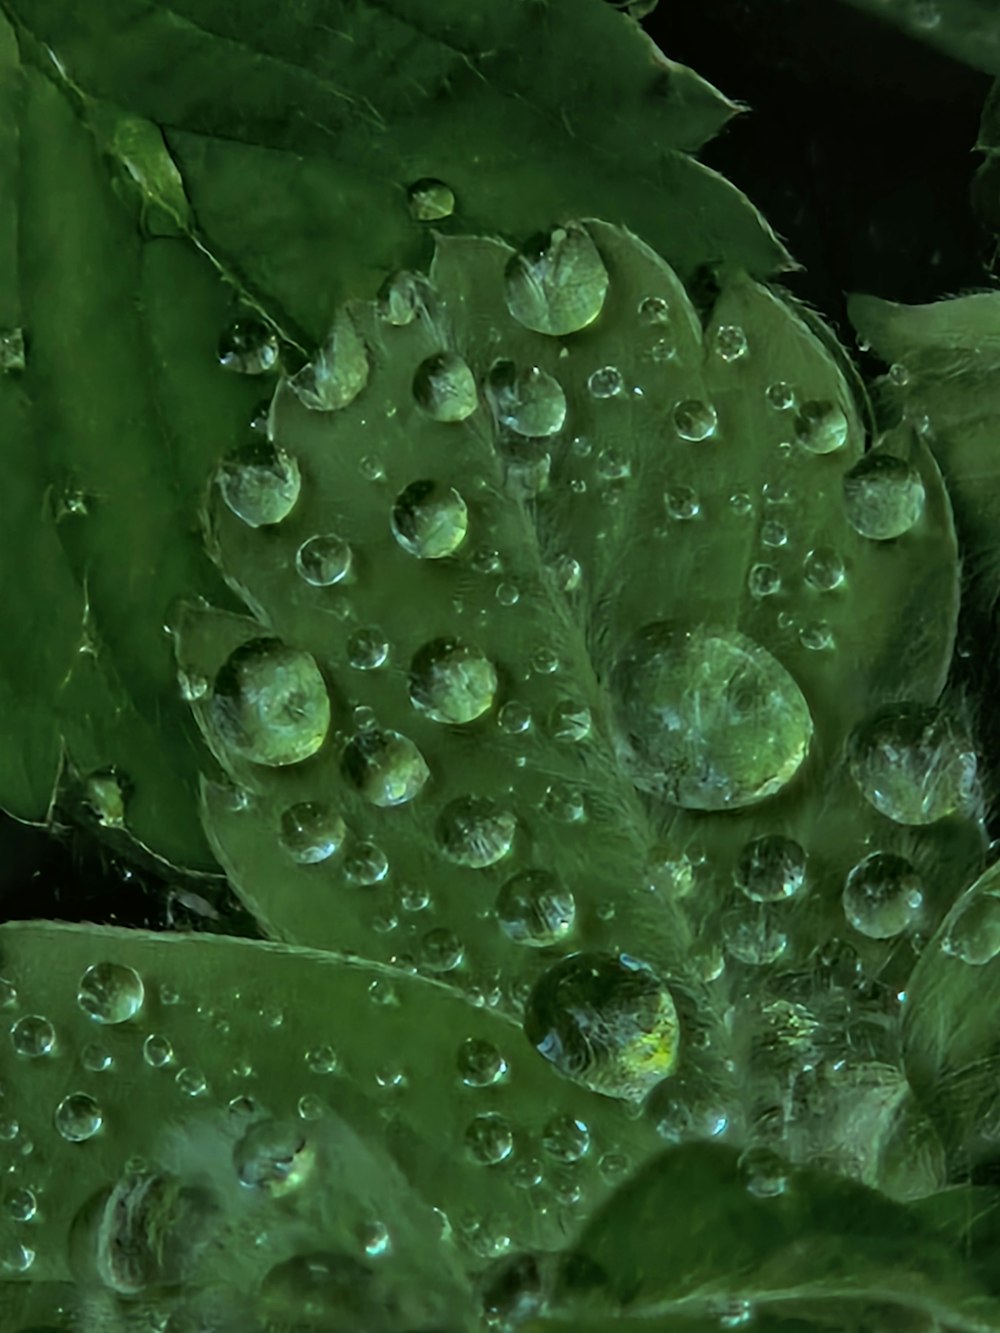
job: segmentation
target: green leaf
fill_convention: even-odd
[[[567,1313],[617,1309],[646,1321],[656,1316],[721,1314],[742,1305],[747,1315],[815,1314],[858,1306],[896,1307],[934,1319],[950,1329],[985,1329],[998,1327],[1000,1304],[986,1296],[963,1267],[960,1255],[912,1212],[858,1185],[813,1171],[789,1169],[781,1190],[764,1197],[750,1191],[733,1149],[705,1144],[670,1149],[626,1183],[586,1226],[571,1256],[564,1264],[555,1300]],[[851,1327],[849,1312],[837,1326]]]

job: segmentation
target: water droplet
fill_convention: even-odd
[[[659,338],[649,347],[648,358],[659,365],[675,358],[677,354],[676,342],[669,338]]]
[[[454,932],[444,927],[437,927],[426,933],[421,942],[421,960],[423,965],[431,971],[441,973],[453,970],[462,963],[464,956],[464,948],[462,942]]]
[[[668,515],[674,519],[684,521],[697,518],[701,511],[700,502],[696,491],[691,486],[679,486],[670,489],[664,493],[664,502]]]
[[[69,1142],[83,1142],[92,1138],[100,1129],[103,1123],[103,1113],[97,1102],[89,1093],[75,1092],[63,1098],[57,1106],[54,1117],[55,1126],[59,1134]]]
[[[410,665],[409,692],[411,704],[435,721],[450,724],[466,724],[484,715],[493,705],[498,687],[497,671],[492,662],[478,649],[456,639],[440,638],[427,643],[415,653]]]
[[[380,1258],[390,1253],[392,1248],[390,1232],[385,1223],[379,1220],[373,1220],[361,1224],[358,1230],[358,1238],[365,1253],[372,1258]]]
[[[465,1130],[465,1143],[470,1156],[477,1162],[484,1165],[496,1165],[510,1157],[513,1151],[514,1143],[512,1129],[504,1117],[496,1113],[489,1113],[475,1117]]]
[[[499,892],[495,910],[501,929],[514,942],[535,947],[548,947],[565,938],[573,929],[576,907],[573,895],[561,885],[554,875],[544,870],[529,869],[520,872],[505,882]]]
[[[425,359],[418,367],[413,380],[413,394],[418,406],[433,419],[440,422],[451,423],[465,421],[478,407],[478,394],[475,378],[471,369],[464,359],[456,353],[447,351],[437,353]]]
[[[591,1139],[589,1127],[584,1121],[566,1113],[561,1113],[552,1117],[544,1127],[541,1138],[542,1146],[547,1155],[559,1162],[567,1164],[574,1163],[582,1159],[589,1151]]]
[[[546,814],[562,823],[577,823],[586,819],[586,804],[583,792],[580,788],[572,784],[559,782],[550,784],[546,787],[542,807]]]
[[[787,950],[788,938],[777,917],[767,905],[763,904],[754,908],[748,906],[735,908],[723,914],[721,927],[726,953],[739,962],[752,966],[766,966],[777,961]]]
[[[290,857],[301,864],[314,864],[327,860],[340,850],[346,834],[346,825],[341,815],[325,802],[299,802],[283,811],[280,818],[279,839],[283,848]]]
[[[752,805],[781,790],[795,775],[807,754],[814,728],[808,706],[796,682],[771,654],[741,633],[703,628],[683,630],[667,622],[655,622],[642,628],[630,641],[615,666],[612,679],[617,698],[621,734],[618,747],[636,785],[690,809],[734,809]]]
[[[715,352],[723,361],[730,363],[746,356],[748,351],[748,341],[744,331],[739,325],[725,325],[719,327],[715,334],[714,345]]]
[[[0,1008],[12,1008],[16,1006],[18,998],[18,993],[16,987],[13,982],[6,978],[0,977]]]
[[[554,963],[534,984],[525,1006],[524,1029],[530,1043],[562,1073],[599,1094],[639,1101],[674,1068],[678,1050],[679,1022],[671,993],[649,968],[628,957],[580,952]]]
[[[389,658],[390,646],[381,629],[376,626],[369,626],[353,631],[345,640],[345,655],[350,666],[356,670],[369,671],[377,670],[386,664]]]
[[[31,1014],[22,1017],[15,1022],[10,1030],[11,1040],[15,1051],[20,1055],[30,1058],[40,1058],[53,1052],[56,1042],[55,1030],[48,1019],[41,1015]]]
[[[776,902],[783,901],[801,891],[805,882],[806,868],[806,856],[801,844],[784,835],[772,834],[753,838],[745,844],[740,854],[734,875],[735,883],[750,899],[760,902]]]
[[[240,1182],[246,1187],[260,1189],[274,1195],[282,1195],[301,1185],[313,1168],[315,1157],[302,1126],[294,1120],[267,1119],[252,1125],[236,1144],[233,1150],[233,1167]]]
[[[369,1000],[381,1006],[393,1007],[399,1005],[399,997],[396,988],[388,978],[376,978],[370,985],[368,989]]]
[[[552,566],[552,573],[558,589],[562,592],[567,593],[575,591],[581,586],[583,571],[579,561],[570,556],[565,555],[557,558]]]
[[[29,1270],[35,1260],[35,1251],[9,1236],[0,1238],[0,1272],[12,1275],[23,1274]]]
[[[249,375],[261,375],[273,369],[277,364],[279,353],[278,338],[272,329],[260,319],[251,317],[234,320],[223,333],[219,341],[218,358],[221,366],[233,372]]]
[[[103,1072],[112,1067],[114,1062],[111,1053],[103,1044],[96,1042],[86,1043],[80,1053],[80,1063],[83,1068],[93,1073]]]
[[[970,965],[979,966],[986,964],[1000,954],[1000,897],[990,892],[981,891],[972,893],[956,910],[947,927],[941,946],[944,952]]]
[[[4,1207],[8,1216],[15,1222],[30,1222],[37,1214],[37,1199],[33,1191],[28,1188],[13,1188],[4,1197]]]
[[[518,370],[513,361],[504,359],[494,363],[487,375],[485,389],[498,423],[519,435],[532,438],[546,437],[558,433],[564,425],[567,408],[565,395],[561,386],[555,378],[536,366]]]
[[[497,1082],[506,1074],[508,1067],[507,1062],[500,1051],[493,1043],[481,1038],[471,1037],[464,1040],[459,1047],[457,1055],[457,1067],[460,1078],[466,1085],[477,1088],[489,1086]]]
[[[765,389],[765,396],[768,403],[772,408],[778,411],[785,411],[790,409],[795,405],[796,397],[794,390],[791,385],[784,381],[775,381]]]
[[[595,399],[607,399],[623,394],[625,386],[623,376],[617,367],[610,365],[606,365],[592,372],[587,379],[587,386],[590,393]]]
[[[775,566],[768,563],[760,562],[753,565],[748,572],[747,581],[748,590],[753,597],[758,599],[777,594],[781,589],[781,575]]]
[[[295,559],[297,572],[307,583],[319,587],[331,586],[345,580],[351,574],[352,554],[349,544],[334,533],[313,535],[299,546]]]
[[[934,706],[915,703],[902,703],[886,706],[855,729],[849,744],[849,771],[862,794],[877,811],[903,825],[928,825],[968,806],[976,788],[977,760],[968,739],[947,712]]]
[[[910,374],[906,366],[900,363],[895,363],[888,368],[887,377],[892,384],[898,387],[905,387],[910,381]]]
[[[850,924],[861,933],[873,939],[889,939],[901,933],[916,922],[923,904],[923,887],[919,876],[910,861],[893,853],[875,852],[864,858],[848,874],[842,897],[844,912]]]
[[[804,577],[807,584],[818,591],[831,591],[843,583],[845,576],[844,561],[837,550],[830,546],[819,546],[809,551],[804,559],[803,566]]]
[[[225,745],[246,761],[276,767],[297,763],[316,753],[323,744],[330,726],[330,702],[325,681],[314,658],[309,653],[286,646],[278,638],[259,638],[244,643],[231,654],[216,675],[210,707],[213,726]]]
[[[637,305],[637,315],[641,324],[654,327],[669,324],[671,319],[671,311],[669,301],[660,295],[649,295],[640,299]]]
[[[160,1034],[149,1034],[143,1044],[143,1057],[146,1064],[153,1068],[162,1068],[171,1063],[174,1057],[173,1049],[169,1039]]]
[[[513,318],[532,331],[558,336],[578,331],[592,323],[602,309],[608,288],[608,274],[595,244],[581,225],[571,222],[532,239],[521,252],[512,256],[505,269],[506,304]]]
[[[835,643],[833,632],[829,622],[822,620],[808,622],[799,628],[799,640],[803,647],[811,651],[823,651],[833,648]]]
[[[323,1099],[314,1094],[305,1094],[298,1099],[296,1106],[296,1112],[303,1121],[311,1122],[323,1118],[326,1112],[326,1107]]]
[[[217,474],[217,481],[224,501],[234,515],[254,529],[280,523],[293,511],[301,491],[301,474],[298,461],[284,450],[265,440],[257,440],[234,450],[223,459]]]
[[[207,1081],[204,1075],[200,1070],[190,1067],[185,1067],[179,1070],[175,1078],[176,1085],[183,1094],[192,1098],[204,1095],[207,1091]]]
[[[787,544],[788,538],[788,531],[784,524],[771,520],[762,524],[760,535],[763,544],[772,547],[781,547]]]
[[[24,334],[22,328],[6,328],[0,330],[0,373],[10,373],[24,370],[26,363]]]
[[[445,805],[436,825],[436,837],[443,854],[451,861],[470,868],[483,868],[494,865],[509,853],[513,844],[517,828],[515,816],[488,797],[459,797]]]
[[[410,554],[422,559],[438,559],[452,555],[464,541],[468,528],[468,511],[464,500],[456,489],[431,480],[419,480],[410,484],[396,497],[391,516],[391,529],[399,545]]]
[[[802,404],[795,423],[796,437],[799,444],[809,452],[820,455],[835,452],[846,444],[849,433],[849,421],[843,409],[834,402],[825,400],[810,400]]]
[[[193,703],[203,698],[207,693],[209,686],[209,679],[203,674],[178,668],[177,675],[178,688],[181,699],[188,703]]]
[[[753,510],[753,502],[751,496],[747,493],[742,491],[731,494],[729,498],[729,505],[733,512],[743,517],[750,515]]]
[[[519,601],[520,593],[517,585],[506,581],[499,584],[496,589],[496,598],[500,605],[506,607],[512,607]]]
[[[700,400],[692,399],[679,402],[673,408],[673,422],[678,435],[686,441],[699,442],[712,436],[717,429],[718,419],[716,410],[712,405]]]
[[[441,181],[433,178],[424,178],[412,184],[407,191],[410,216],[414,220],[423,222],[439,220],[451,216],[455,208],[455,195],[451,188]]]
[[[410,739],[395,731],[370,727],[358,733],[345,748],[341,764],[345,775],[366,800],[379,807],[393,807],[409,802],[419,794],[430,776],[429,768],[417,747]]]
[[[389,870],[389,861],[384,851],[373,842],[365,841],[356,845],[345,860],[344,873],[349,882],[361,886],[369,886],[379,883],[387,877]]]
[[[843,479],[845,514],[849,523],[861,535],[873,540],[889,540],[899,537],[911,529],[921,518],[925,503],[925,490],[923,481],[916,469],[903,460],[886,453],[873,451],[867,454],[846,473]]]
[[[385,323],[397,327],[409,325],[420,314],[426,311],[430,295],[430,285],[425,275],[404,271],[388,276],[377,293],[376,306],[379,318]]]
[[[753,1323],[755,1308],[751,1301],[745,1298],[733,1297],[718,1301],[717,1310],[717,1316],[720,1327],[726,1329],[743,1328]]]
[[[87,968],[80,981],[77,996],[77,1003],[94,1021],[106,1024],[116,1024],[124,1022],[133,1017],[142,1007],[144,1000],[144,987],[141,977],[134,969],[126,965],[109,962],[101,962]]]
[[[357,397],[368,382],[370,367],[367,350],[349,310],[341,309],[336,315],[328,338],[311,361],[287,382],[302,404],[309,410],[326,412],[342,409]]]
[[[553,708],[549,716],[549,730],[554,739],[576,743],[583,741],[591,734],[592,724],[591,710],[579,700],[567,699],[558,702]]]
[[[502,706],[497,715],[497,725],[508,735],[518,735],[523,734],[529,730],[532,724],[532,717],[530,709],[524,704],[516,700],[511,700]]]

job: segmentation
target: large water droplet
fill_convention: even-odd
[[[505,272],[506,301],[511,315],[525,327],[544,334],[560,336],[583,329],[595,320],[603,307],[609,284],[608,274],[595,244],[583,227],[576,223],[570,222],[532,240],[508,262]]]
[[[59,1135],[70,1142],[83,1142],[93,1137],[100,1129],[103,1123],[103,1114],[97,1102],[89,1093],[75,1092],[63,1098],[57,1106],[54,1117],[54,1122]]]
[[[468,511],[464,499],[456,489],[431,480],[420,480],[410,484],[396,497],[391,516],[391,529],[400,546],[410,554],[422,559],[435,559],[451,556],[464,541],[468,528]]]
[[[447,804],[439,816],[436,826],[436,835],[441,850],[450,861],[471,868],[484,868],[495,864],[510,852],[516,833],[516,820],[514,815],[489,798],[468,796],[457,798]]]
[[[342,764],[345,775],[366,800],[379,807],[392,807],[412,801],[423,788],[430,775],[427,764],[417,747],[410,739],[395,731],[371,727],[360,731],[345,747]]]
[[[966,736],[947,713],[935,707],[916,703],[901,703],[885,707],[857,728],[850,740],[849,759],[851,774],[863,796],[882,814],[904,825],[927,825],[967,807],[976,789],[977,760]]]
[[[986,964],[1000,954],[1000,896],[990,892],[981,891],[973,894],[958,908],[948,924],[941,946],[944,952],[970,965],[979,966]]]
[[[637,786],[691,809],[733,809],[751,805],[781,790],[797,772],[808,750],[814,728],[808,706],[797,684],[781,664],[764,649],[737,631],[679,628],[667,622],[655,622],[641,629],[626,647],[613,672],[621,731],[619,748]]]
[[[909,531],[920,519],[925,505],[925,487],[919,473],[906,461],[884,452],[873,451],[867,454],[846,473],[843,480],[845,514],[852,527],[861,535],[873,540],[891,540]]]
[[[303,367],[288,383],[306,409],[319,411],[333,411],[345,407],[357,397],[369,380],[370,366],[367,349],[349,311],[344,308],[338,312],[326,341],[309,364]]]
[[[810,400],[803,403],[795,422],[796,437],[800,445],[809,452],[822,455],[834,452],[846,444],[849,432],[848,418],[842,408],[832,401],[822,400]]]
[[[14,1050],[20,1055],[31,1058],[39,1058],[50,1054],[55,1050],[56,1038],[55,1031],[50,1021],[42,1015],[30,1014],[18,1019],[11,1027],[10,1034]]]
[[[442,638],[431,641],[418,650],[411,661],[409,691],[412,704],[438,723],[465,724],[482,716],[493,706],[498,686],[496,667],[480,650],[456,639]]]
[[[679,1022],[671,993],[648,967],[628,957],[596,953],[581,953],[559,960],[542,975],[531,990],[525,1008],[524,1029],[529,1041],[562,1073],[594,1091],[623,1099],[640,1100],[674,1068],[678,1052]]]
[[[248,761],[275,767],[297,763],[316,753],[324,743],[330,724],[330,702],[325,681],[313,657],[309,653],[289,647],[276,638],[261,638],[250,640],[236,649],[221,667],[215,679],[210,709],[213,728],[227,747]]]
[[[514,1143],[512,1130],[505,1118],[496,1113],[488,1113],[474,1118],[467,1127],[465,1134],[465,1141],[467,1149],[474,1160],[482,1165],[496,1165],[508,1158],[512,1154]]]
[[[407,191],[410,216],[415,220],[423,222],[439,220],[451,216],[455,208],[455,195],[451,188],[441,181],[433,178],[423,178],[412,184]]]
[[[806,854],[799,843],[787,836],[772,834],[754,838],[747,842],[740,853],[734,876],[736,884],[750,899],[760,902],[773,902],[782,901],[800,892],[805,881],[806,867]]]
[[[716,410],[712,405],[701,400],[690,399],[679,402],[673,408],[673,422],[678,435],[685,440],[695,442],[704,441],[713,435],[717,429],[718,419]]]
[[[557,943],[569,934],[574,924],[576,907],[573,895],[559,883],[555,876],[545,870],[529,869],[520,872],[505,882],[499,892],[496,904],[497,919],[504,933],[514,942],[535,947],[546,947]]]
[[[345,819],[327,802],[298,802],[281,813],[279,838],[282,846],[291,858],[301,864],[315,864],[328,859],[340,850],[346,834]]]
[[[218,484],[225,503],[233,513],[250,527],[257,528],[279,523],[289,515],[295,506],[301,492],[301,475],[298,461],[283,449],[265,440],[256,440],[233,451],[224,458],[217,475]]]
[[[910,861],[893,853],[875,852],[866,857],[850,871],[845,884],[842,899],[845,914],[849,922],[862,934],[875,939],[891,938],[903,932],[916,921],[923,903],[923,887],[919,876]]]
[[[219,362],[225,368],[240,374],[259,375],[272,370],[278,362],[279,348],[278,340],[273,330],[260,319],[249,317],[236,320],[225,330],[220,339],[218,351]]]
[[[425,359],[418,367],[413,380],[413,393],[418,406],[434,420],[448,423],[465,421],[478,407],[478,396],[475,378],[471,369],[462,357],[456,353],[446,351],[437,353]]]
[[[81,978],[77,994],[77,1003],[93,1020],[105,1024],[119,1024],[133,1017],[142,1007],[144,1000],[144,986],[141,976],[129,966],[112,962],[101,962],[88,967]]]
[[[299,575],[310,585],[322,587],[334,585],[347,578],[351,571],[352,561],[352,552],[347,542],[334,533],[312,535],[301,544],[296,554],[296,568]]]
[[[519,369],[511,360],[499,360],[491,367],[486,380],[486,393],[499,424],[519,435],[531,438],[545,437],[558,433],[564,425],[567,409],[566,399],[562,387],[555,378],[537,366]]]

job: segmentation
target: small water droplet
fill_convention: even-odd
[[[697,518],[701,512],[700,502],[696,491],[691,486],[679,486],[670,489],[664,493],[664,501],[667,512],[670,517],[677,520],[684,521]]]
[[[346,835],[346,825],[341,815],[325,802],[299,802],[283,811],[279,823],[279,840],[286,853],[299,864],[314,864],[327,860],[339,851]]]
[[[478,408],[478,393],[474,375],[466,361],[455,352],[446,351],[434,354],[421,362],[415,373],[412,386],[415,400],[420,408],[435,421],[450,423],[465,421]]]
[[[587,379],[587,386],[590,393],[595,399],[607,399],[621,395],[624,391],[624,379],[619,369],[611,365],[606,365],[592,372]]]
[[[379,289],[376,304],[379,319],[392,326],[401,327],[411,324],[421,313],[426,312],[430,294],[430,285],[425,275],[402,271],[388,277]]]
[[[266,1119],[251,1125],[235,1145],[233,1151],[233,1168],[241,1184],[248,1188],[259,1189],[273,1195],[282,1195],[301,1185],[311,1172],[315,1159],[303,1126],[294,1120]]]
[[[794,390],[791,385],[784,381],[775,381],[765,389],[765,396],[768,403],[772,408],[778,411],[785,411],[790,409],[795,405],[796,397]]]
[[[558,702],[551,711],[549,717],[549,732],[557,740],[575,743],[583,742],[592,732],[592,711],[582,702],[573,699],[566,699]]]
[[[832,628],[826,620],[814,620],[801,625],[799,629],[799,640],[803,647],[811,651],[825,651],[831,649],[835,646],[835,640]]]
[[[518,735],[523,734],[529,730],[532,724],[532,717],[530,709],[524,704],[516,700],[511,700],[504,704],[500,709],[497,715],[497,723],[501,730],[510,735]]]
[[[848,921],[862,934],[875,939],[888,939],[900,934],[916,922],[923,904],[923,887],[919,876],[909,860],[893,853],[875,852],[864,858],[848,874],[842,897],[843,908]]]
[[[671,315],[671,308],[667,299],[658,295],[649,295],[640,299],[637,305],[637,314],[640,323],[646,326],[662,326],[670,323]]]
[[[923,481],[916,469],[903,460],[886,453],[873,451],[867,454],[846,473],[843,480],[845,514],[849,523],[861,535],[872,540],[890,540],[901,536],[915,526],[923,514],[925,503],[925,489]]]
[[[691,399],[678,402],[673,408],[673,422],[678,435],[685,440],[693,442],[701,442],[713,436],[717,428],[718,420],[716,409],[712,405],[701,400]]]
[[[827,400],[811,400],[803,403],[795,422],[796,438],[801,447],[814,454],[826,454],[834,452],[846,444],[849,433],[849,421],[843,409],[835,403]]]
[[[146,1064],[153,1068],[162,1068],[171,1063],[174,1057],[173,1049],[169,1039],[162,1035],[153,1033],[147,1036],[143,1044],[143,1058]]]
[[[26,364],[24,332],[21,328],[0,329],[0,373],[7,374],[24,370]]]
[[[303,542],[297,550],[295,561],[298,574],[309,584],[318,587],[332,586],[348,578],[352,567],[352,552],[347,542],[335,534],[327,533],[314,535]]]
[[[348,635],[345,644],[345,655],[350,666],[356,670],[373,671],[383,667],[388,661],[390,653],[390,646],[381,629],[376,626],[369,626],[354,631]]]
[[[272,329],[260,319],[251,316],[234,320],[221,335],[218,350],[218,358],[221,366],[236,373],[251,375],[261,375],[273,369],[278,362],[279,350],[278,338]]]
[[[465,1131],[465,1143],[470,1156],[477,1162],[483,1165],[497,1165],[511,1156],[514,1145],[512,1128],[504,1117],[496,1113],[488,1113],[477,1117],[470,1122]]]
[[[505,581],[497,585],[496,592],[496,598],[500,605],[506,607],[511,607],[517,604],[519,600],[520,594],[518,587],[513,583]]]
[[[783,901],[801,891],[805,882],[806,868],[806,855],[801,845],[791,838],[777,834],[759,836],[748,841],[741,851],[734,874],[735,883],[750,899],[760,902]]]
[[[464,956],[464,948],[462,942],[454,932],[444,927],[437,927],[426,933],[421,942],[421,961],[424,967],[436,973],[450,972],[462,964]]]
[[[94,1073],[104,1072],[113,1066],[114,1060],[109,1050],[102,1043],[92,1042],[86,1044],[80,1051],[80,1063],[83,1068]]]
[[[725,325],[719,327],[715,334],[714,349],[717,355],[725,362],[730,363],[746,356],[748,352],[748,342],[746,334],[740,325]]]
[[[562,429],[566,418],[567,404],[563,389],[555,378],[537,366],[519,369],[512,360],[503,359],[495,362],[488,372],[485,385],[486,394],[498,423],[516,434],[534,439],[554,435]]]
[[[416,652],[410,664],[409,693],[412,705],[435,721],[455,725],[467,724],[482,716],[493,706],[498,686],[496,667],[480,650],[457,639],[441,638],[430,641]]]
[[[807,584],[818,591],[831,591],[843,583],[845,576],[845,568],[843,559],[837,550],[830,546],[819,546],[809,551],[804,559],[803,566],[804,577]]]
[[[49,1055],[55,1050],[56,1036],[52,1023],[42,1015],[30,1014],[18,1019],[10,1029],[11,1040],[15,1051],[20,1055],[30,1058],[39,1058]]]
[[[451,188],[441,181],[433,178],[423,178],[409,186],[407,193],[410,216],[415,220],[423,222],[439,220],[451,216],[455,208],[455,195]]]
[[[764,562],[760,562],[753,565],[748,572],[747,583],[751,596],[759,599],[777,594],[781,589],[782,584],[780,574],[775,566]]]
[[[365,841],[356,845],[345,859],[344,872],[348,881],[359,886],[369,886],[379,883],[385,879],[389,872],[388,858],[382,849],[373,842]]]
[[[370,804],[383,808],[397,806],[411,801],[420,793],[431,774],[425,760],[412,740],[395,731],[384,731],[376,727],[369,727],[359,732],[346,746],[341,760],[344,775]]]
[[[54,1120],[58,1133],[69,1142],[85,1142],[98,1133],[103,1123],[103,1113],[98,1103],[89,1093],[75,1092],[63,1098],[56,1108]]]
[[[12,1275],[25,1274],[31,1267],[35,1259],[35,1250],[8,1236],[0,1238],[0,1272]]]
[[[529,869],[520,872],[506,881],[499,891],[495,909],[498,922],[508,938],[517,943],[534,947],[548,947],[565,938],[572,931],[575,921],[576,907],[573,895],[559,883],[555,876],[545,870]]]
[[[21,1223],[31,1221],[37,1214],[37,1197],[30,1188],[13,1188],[4,1195],[4,1208],[7,1214],[13,1221]]]
[[[770,519],[762,525],[760,532],[762,544],[775,548],[785,546],[788,540],[788,531],[784,524]]]
[[[472,868],[484,868],[494,865],[509,853],[513,845],[517,826],[515,816],[490,798],[469,796],[456,798],[446,805],[438,818],[435,828],[438,845],[445,856],[457,864]]]
[[[0,1008],[8,1009],[16,1006],[18,999],[17,987],[8,978],[0,977]]]
[[[547,1155],[561,1163],[574,1163],[586,1156],[590,1149],[591,1137],[589,1128],[583,1120],[565,1113],[559,1113],[552,1117],[546,1124],[542,1132],[542,1146]]]
[[[508,1068],[507,1062],[500,1051],[493,1043],[481,1038],[470,1037],[464,1040],[459,1047],[457,1055],[457,1067],[460,1078],[467,1086],[479,1088],[490,1086],[503,1078]]]
[[[735,908],[724,914],[720,923],[726,952],[735,960],[750,966],[767,966],[777,961],[786,951],[788,943],[787,934],[768,904],[752,907],[748,906]]]
[[[179,1070],[175,1078],[176,1085],[183,1094],[192,1098],[204,1095],[207,1091],[207,1080],[201,1071],[192,1067],[185,1067]]]

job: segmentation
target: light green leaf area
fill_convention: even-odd
[[[3,1327],[22,1333],[56,1333],[65,1326],[67,1315],[77,1312],[79,1308],[76,1292],[72,1284],[55,1282],[47,1283],[30,1283],[4,1280],[0,1285],[0,1316],[3,1320]]]
[[[994,293],[979,293],[919,306],[906,306],[866,296],[852,297],[849,310],[858,332],[888,364],[898,367],[888,375],[881,391],[888,402],[895,404],[922,431],[946,478],[963,547],[963,570],[970,594],[986,611],[993,611],[1000,563],[996,535],[1000,521],[1000,462],[996,426],[1000,403],[996,387],[997,368],[1000,364],[1000,337],[997,332],[1000,298]]]
[[[722,1317],[742,1309],[746,1321],[754,1317],[803,1318],[807,1326],[866,1327],[861,1316],[876,1317],[875,1327],[895,1327],[896,1317],[919,1316],[947,1329],[992,1329],[1000,1322],[1000,1304],[984,1293],[955,1250],[910,1210],[856,1184],[811,1170],[789,1170],[783,1190],[764,1198],[749,1191],[734,1150],[704,1143],[670,1149],[631,1179],[589,1220],[570,1258],[564,1262],[555,1308],[583,1315],[610,1308],[645,1324],[660,1317]]]
[[[880,21],[898,28],[909,37],[926,43],[945,55],[989,74],[1000,75],[1000,34],[997,29],[995,8],[991,0],[848,0],[852,5]]]
[[[278,11],[258,2],[235,11],[223,3],[146,7],[129,0],[80,11],[61,0],[14,2],[7,9],[19,27],[53,49],[76,87],[164,126],[203,234],[212,250],[289,318],[290,326],[322,337],[337,300],[371,293],[388,269],[421,261],[425,239],[406,213],[406,186],[425,178],[440,178],[455,192],[457,228],[523,238],[554,217],[615,209],[618,218],[646,234],[682,269],[738,265],[763,275],[789,263],[787,253],[741,192],[685,155],[720,130],[737,108],[689,70],[665,59],[639,27],[598,1],[443,7],[416,0],[366,6],[323,0]]]
[[[1000,1048],[993,1018],[1000,991],[1000,876],[993,865],[960,896],[921,956],[908,987],[908,999],[904,1014],[904,1055],[908,1079],[934,1118],[947,1148],[956,1160],[975,1162],[995,1155],[995,1139],[1000,1133],[1000,1098],[997,1091],[997,1072],[1000,1067]]]

